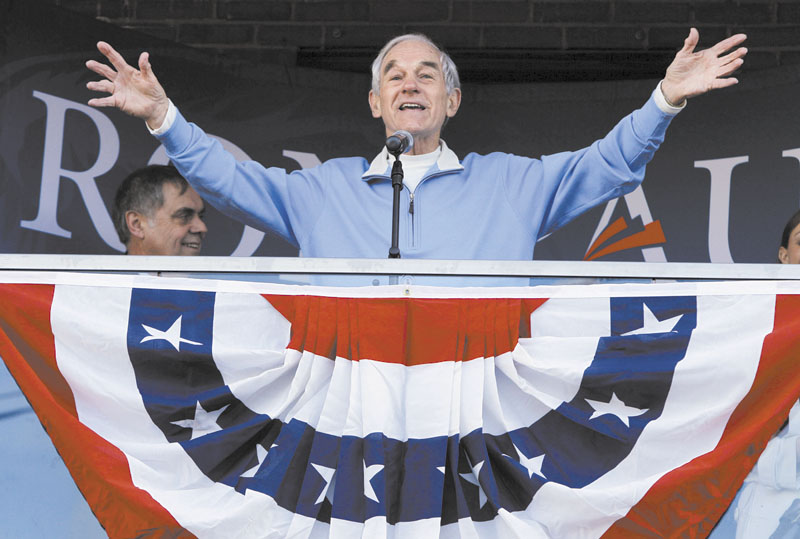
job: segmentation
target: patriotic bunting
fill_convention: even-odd
[[[100,522],[112,538],[137,536],[218,538],[285,537],[559,537],[702,536],[711,531],[772,434],[780,427],[800,392],[796,358],[800,344],[800,286],[790,283],[677,283],[486,289],[452,289],[421,287],[320,288],[153,277],[7,273],[0,278],[0,355],[24,392]]]

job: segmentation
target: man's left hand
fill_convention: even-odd
[[[743,64],[747,49],[743,47],[732,50],[746,40],[746,35],[738,34],[721,41],[712,47],[699,52],[693,52],[699,41],[699,32],[693,27],[681,48],[667,70],[661,88],[668,102],[677,106],[681,105],[685,99],[705,93],[711,90],[728,87],[738,83],[737,79],[729,76]]]

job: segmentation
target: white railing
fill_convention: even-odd
[[[800,280],[800,265],[764,264],[656,263],[634,262],[599,262],[460,260],[312,258],[276,257],[214,257],[210,256],[188,257],[166,256],[81,255],[3,254],[0,257],[0,271],[68,271],[112,273],[117,272],[169,272],[225,275],[259,274],[306,275],[398,275],[505,277],[563,279],[567,282],[572,279],[630,280]]]

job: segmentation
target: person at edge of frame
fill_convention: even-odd
[[[800,537],[800,467],[800,402],[795,402],[789,413],[789,419],[780,430],[769,442],[728,509],[710,535],[709,539],[795,539]],[[800,211],[796,211],[787,222],[782,233],[777,255],[778,262],[784,264],[800,264]]]

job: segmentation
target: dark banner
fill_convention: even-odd
[[[3,29],[0,70],[0,253],[116,254],[123,251],[110,220],[110,207],[116,188],[130,171],[150,163],[166,163],[164,151],[139,120],[110,109],[93,109],[85,104],[94,94],[85,88],[86,82],[98,78],[83,66],[87,58],[101,59],[93,44],[102,39],[117,47],[134,65],[140,52],[148,49],[155,72],[182,113],[221,141],[235,156],[289,169],[310,166],[333,157],[359,155],[372,159],[383,143],[383,126],[371,117],[367,103],[369,75],[355,75],[266,65],[261,73],[248,77],[234,75],[197,51],[34,2],[0,1]],[[697,98],[672,122],[666,141],[650,165],[642,189],[592,210],[540,242],[535,259],[712,262],[774,262],[784,221],[800,206],[800,134],[797,127],[800,69],[784,68],[742,74],[740,86]],[[504,85],[464,85],[462,110],[446,127],[443,136],[458,155],[503,151],[533,156],[580,148],[603,136],[621,117],[642,104],[656,85],[656,81]],[[246,227],[211,210],[203,255],[294,256],[298,251],[273,234]],[[387,214],[386,233],[391,234],[391,216]]]

